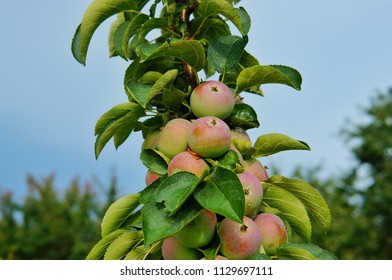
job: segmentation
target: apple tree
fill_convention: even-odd
[[[311,243],[312,223],[318,223],[326,233],[332,220],[329,209],[321,194],[303,180],[290,178],[277,174],[269,174],[262,162],[264,157],[288,150],[311,150],[307,143],[279,133],[263,134],[253,142],[246,131],[260,127],[257,112],[246,101],[246,94],[263,95],[261,84],[281,84],[300,91],[302,80],[300,73],[293,68],[281,65],[262,65],[246,48],[249,42],[248,33],[251,27],[251,19],[245,8],[238,5],[239,0],[94,0],[86,10],[72,40],[72,52],[77,61],[85,65],[90,41],[97,28],[110,17],[115,17],[109,32],[109,53],[111,57],[119,57],[129,64],[124,76],[125,102],[112,107],[98,119],[95,128],[95,155],[97,159],[106,145],[112,138],[116,149],[126,141],[132,133],[141,133],[144,139],[139,158],[146,168],[146,185],[137,193],[124,195],[109,207],[101,223],[101,238],[88,255],[88,259],[336,259],[333,254]],[[303,242],[292,242],[294,236]]]

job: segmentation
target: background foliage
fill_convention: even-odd
[[[27,180],[28,194],[22,201],[16,201],[11,192],[0,194],[0,259],[48,259],[52,260],[59,259],[84,259],[90,249],[100,239],[100,224],[103,214],[111,203],[115,200],[118,190],[116,177],[113,176],[109,185],[105,187],[100,186],[99,182],[93,183],[82,183],[77,179],[72,180],[65,190],[63,194],[59,194],[59,188],[55,186],[55,175],[50,175],[42,179],[37,179],[28,174]]]

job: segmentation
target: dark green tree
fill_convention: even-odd
[[[370,101],[369,105],[361,110],[363,117],[361,122],[346,121],[341,135],[348,144],[354,160],[354,165],[342,174],[334,174],[325,179],[321,177],[319,167],[307,169],[299,166],[294,175],[305,179],[322,193],[330,206],[332,217],[332,224],[327,236],[316,227],[312,236],[312,241],[332,251],[341,259],[392,259],[392,127],[392,87],[385,92],[378,92]]]
[[[345,138],[353,144],[352,148],[352,152],[357,162],[355,167],[346,179],[347,182],[352,182],[355,187],[355,197],[358,201],[358,208],[354,213],[353,218],[355,222],[350,238],[355,254],[358,258],[371,259],[392,259],[392,202],[392,87],[385,92],[379,92],[371,101],[369,107],[364,109],[363,112],[366,117],[366,122],[357,124],[355,123],[350,124],[343,132]]]
[[[107,208],[116,198],[118,188],[116,178],[112,177],[110,186],[102,190],[93,184],[88,182],[83,184],[77,179],[72,180],[69,186],[67,186],[63,194],[59,193],[58,188],[55,188],[54,175],[38,180],[29,174],[27,178],[28,194],[22,202],[15,201],[11,193],[0,194],[0,259],[51,259],[84,259],[94,243],[100,239],[100,223],[103,215]],[[106,195],[98,195],[95,191],[103,191]]]

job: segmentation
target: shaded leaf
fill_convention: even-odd
[[[246,130],[252,128],[256,128],[260,126],[260,124],[258,120],[256,111],[254,110],[252,106],[251,106],[247,104],[243,103],[241,104],[235,104],[234,108],[231,114],[228,118],[228,120],[233,127],[240,127]]]
[[[156,242],[173,235],[179,231],[185,226],[191,222],[200,212],[202,208],[195,200],[190,197],[186,204],[183,205],[174,215],[170,216],[165,212],[163,203],[157,203],[154,201],[149,201],[143,206],[142,211],[142,224],[145,240],[145,245],[146,247]]]
[[[142,162],[147,168],[155,173],[162,175],[165,175],[167,172],[168,163],[170,159],[163,155],[163,154],[156,150],[148,149],[143,149],[140,155],[140,159]]]
[[[165,211],[172,215],[181,207],[186,200],[193,192],[196,187],[200,181],[198,177],[192,173],[186,172],[179,172],[170,176],[163,181],[158,188],[155,194],[155,202],[164,202],[165,206]]]
[[[194,196],[199,203],[205,208],[209,210],[222,215],[237,222],[242,222],[245,210],[245,201],[243,188],[236,174],[230,170],[220,167],[213,167],[210,179],[194,190]]]
[[[217,72],[221,73],[234,71],[238,65],[240,61],[246,45],[247,41],[242,38],[238,36],[227,35],[218,37],[211,41],[207,51],[209,62],[215,68]]]
[[[204,47],[199,41],[195,40],[182,40],[178,41],[174,41],[170,43],[166,42],[159,46],[155,46],[152,50],[147,49],[153,45],[148,44],[142,45],[141,52],[142,62],[153,59],[157,58],[168,57],[174,57],[187,63],[191,66],[197,71],[200,71],[205,65],[206,61]]]

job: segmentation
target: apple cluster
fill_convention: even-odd
[[[141,149],[153,149],[158,151],[169,159],[167,171],[167,176],[184,171],[192,173],[199,177],[205,176],[210,170],[211,161],[218,158],[231,150],[237,154],[241,168],[236,170],[236,174],[243,188],[245,200],[245,215],[241,224],[206,209],[202,210],[196,218],[174,235],[164,240],[162,246],[162,255],[164,259],[200,259],[204,256],[201,249],[206,248],[218,237],[220,241],[216,259],[247,259],[259,253],[275,254],[277,249],[287,242],[287,234],[285,225],[279,216],[269,213],[259,213],[263,197],[263,187],[261,182],[269,178],[265,167],[257,159],[244,156],[238,148],[240,146],[251,146],[251,139],[245,130],[240,127],[230,127],[226,120],[231,114],[236,103],[243,101],[236,97],[232,90],[222,82],[216,81],[207,81],[197,86],[190,95],[190,107],[194,117],[190,120],[183,118],[174,118],[170,120],[161,129],[147,135]],[[162,176],[149,170],[146,176],[145,180],[147,187]]]

